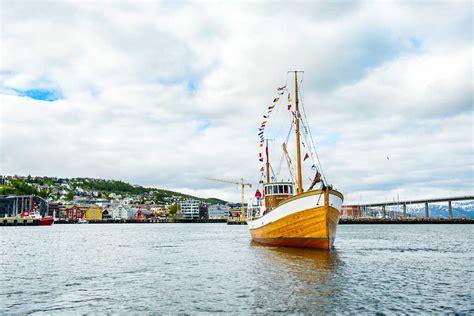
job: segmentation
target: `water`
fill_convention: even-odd
[[[440,312],[473,313],[473,290],[472,225],[340,225],[336,242],[336,249],[330,252],[322,251],[263,247],[251,242],[246,226],[228,226],[224,224],[120,224],[90,225],[55,225],[51,227],[0,227],[1,248],[0,283],[0,313],[118,313],[141,312],[182,313],[320,313],[329,312],[376,313],[436,313]]]

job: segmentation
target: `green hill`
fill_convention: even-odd
[[[10,194],[21,195],[28,195],[32,194],[55,200],[66,190],[68,199],[72,199],[73,195],[98,197],[107,197],[111,194],[119,195],[123,197],[128,197],[142,201],[148,201],[156,203],[166,203],[176,199],[183,199],[190,198],[200,200],[212,204],[224,204],[227,202],[220,199],[214,198],[201,198],[173,191],[154,188],[143,187],[138,185],[133,185],[122,181],[87,178],[74,178],[38,177],[6,176],[0,187],[0,195],[6,195]],[[92,194],[99,193],[94,196]]]

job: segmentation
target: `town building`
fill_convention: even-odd
[[[112,217],[112,219],[117,220],[122,220],[129,219],[129,208],[125,205],[121,204],[111,205]]]
[[[87,207],[77,205],[73,205],[65,208],[65,216],[64,218],[68,221],[77,221],[83,219],[85,216],[85,212],[86,214]]]
[[[208,205],[198,200],[190,199],[185,200],[180,202],[180,207],[179,218],[184,219],[191,219],[195,220],[200,219],[207,219],[208,217]]]
[[[92,205],[94,206],[90,206],[86,211],[86,213],[85,217],[87,221],[98,221],[102,220],[102,218],[103,208],[95,205]]]
[[[342,205],[341,212],[341,218],[357,218],[362,216],[362,207],[358,205]]]
[[[229,214],[230,208],[229,206],[225,205],[211,205],[208,207],[209,219],[227,219]]]

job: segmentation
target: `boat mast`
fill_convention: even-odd
[[[266,139],[266,182],[269,183],[270,183],[270,169],[269,154],[268,143],[268,139]]]
[[[301,159],[300,140],[300,134],[299,115],[300,117],[299,110],[299,101],[298,88],[297,75],[298,71],[294,71],[295,77],[295,116],[296,126],[295,131],[296,129],[296,151],[297,173],[297,193],[299,194],[303,192],[302,183]]]

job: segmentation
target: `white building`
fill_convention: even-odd
[[[129,217],[129,209],[126,205],[118,204],[119,205],[115,205],[111,206],[112,214],[112,219],[116,219],[121,220],[130,218]]]
[[[198,219],[199,217],[199,211],[201,202],[197,200],[196,200],[191,199],[180,202],[181,211],[180,209],[180,217],[184,219]]]
[[[208,210],[209,214],[209,219],[227,219],[230,209],[230,207],[226,205],[210,205]]]

